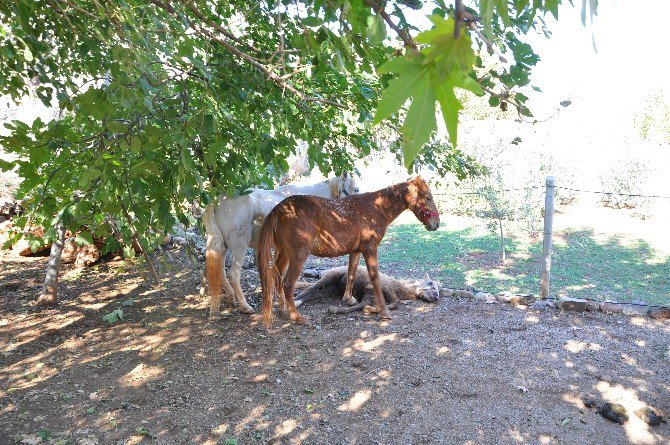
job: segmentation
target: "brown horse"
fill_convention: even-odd
[[[349,196],[338,200],[334,200],[310,196],[291,196],[279,203],[267,216],[261,228],[259,239],[259,267],[262,289],[264,325],[269,328],[272,321],[272,305],[274,290],[278,292],[280,313],[285,316],[287,309],[292,321],[301,324],[308,324],[307,320],[297,311],[293,297],[295,284],[300,275],[304,263],[309,254],[324,257],[333,257],[349,254],[349,263],[344,300],[350,304],[357,304],[351,293],[360,255],[364,257],[373,287],[376,313],[386,320],[392,318],[386,306],[379,280],[377,249],[388,227],[404,210],[410,209],[427,229],[433,231],[439,227],[439,216],[429,187],[420,176],[412,180],[394,185],[378,191]],[[275,250],[274,265],[270,263],[272,246]]]

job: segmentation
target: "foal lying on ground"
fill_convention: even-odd
[[[266,217],[259,235],[259,269],[262,288],[264,326],[269,327],[272,321],[272,306],[274,290],[278,291],[280,313],[285,314],[287,309],[291,320],[300,324],[308,324],[307,320],[299,314],[294,303],[293,292],[308,254],[324,257],[333,257],[349,254],[349,263],[344,301],[355,304],[351,292],[360,256],[364,257],[374,292],[375,312],[380,314],[382,318],[391,318],[381,290],[378,268],[377,250],[389,224],[405,210],[410,209],[429,231],[439,228],[439,216],[429,187],[420,176],[412,180],[391,186],[379,191],[350,196],[337,200],[333,200],[309,196],[292,196],[279,203]],[[275,252],[274,264],[271,264],[271,250],[274,246]]]
[[[408,300],[419,299],[433,303],[438,301],[440,292],[439,283],[431,279],[427,273],[422,280],[400,280],[379,272],[380,283],[384,297],[390,309],[395,309],[399,300]],[[318,298],[331,298],[335,296],[340,297],[346,289],[348,266],[342,266],[325,270],[322,274],[321,278],[315,283],[298,282],[295,287],[304,289],[295,298],[296,308],[308,301]],[[354,306],[344,307],[330,306],[328,312],[335,314],[344,314],[367,309],[372,302],[372,286],[369,276],[362,266],[358,266],[356,276],[352,286],[353,296],[360,302]]]

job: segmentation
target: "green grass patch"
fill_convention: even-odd
[[[393,271],[409,277],[428,272],[445,286],[454,288],[471,287],[493,293],[506,290],[516,292],[538,294],[542,245],[541,239],[534,242],[506,239],[507,263],[501,264],[498,238],[475,229],[426,231],[421,224],[412,224],[395,224],[390,226],[379,250],[379,259],[383,271]],[[670,257],[659,255],[652,246],[642,240],[632,243],[625,243],[615,237],[600,242],[589,230],[556,232],[552,258],[551,295],[622,301],[643,300],[651,304],[670,304]]]

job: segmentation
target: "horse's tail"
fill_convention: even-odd
[[[271,256],[271,249],[275,244],[277,221],[277,216],[274,212],[270,212],[266,218],[260,230],[258,248],[258,267],[260,276],[262,291],[262,304],[263,322],[266,328],[269,328],[273,320],[272,306],[274,293],[276,284],[279,280],[279,274],[275,263],[270,264]]]
[[[223,273],[222,269],[223,253],[225,242],[221,231],[216,223],[215,216],[215,206],[213,203],[207,206],[203,216],[203,222],[205,226],[207,234],[207,243],[205,256],[206,260],[206,275],[211,297],[210,302],[210,317],[214,317],[218,315],[220,307],[221,292],[221,288],[223,280]],[[201,287],[201,294],[205,290]]]

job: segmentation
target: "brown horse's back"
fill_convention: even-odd
[[[305,195],[298,195],[289,197],[276,206],[271,213],[275,213],[278,223],[277,231],[279,235],[277,238],[281,244],[281,248],[285,250],[299,250],[309,254],[325,257],[334,257],[343,255],[358,249],[361,220],[356,208],[355,196],[335,200]]]

